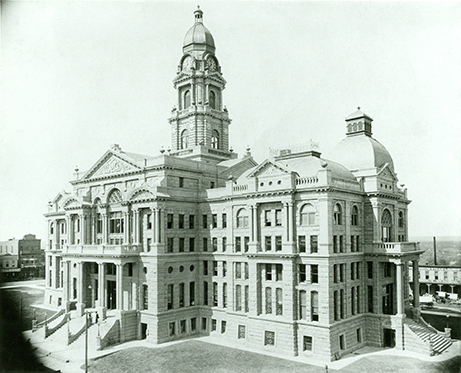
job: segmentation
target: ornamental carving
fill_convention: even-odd
[[[135,170],[135,168],[127,163],[122,161],[116,157],[112,157],[99,169],[97,170],[93,176],[103,176],[113,174],[118,174]]]

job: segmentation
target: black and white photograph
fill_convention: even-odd
[[[1,19],[0,56],[0,371],[10,372],[154,372],[158,373],[355,372],[461,372],[461,1],[297,1],[3,0],[0,4]]]

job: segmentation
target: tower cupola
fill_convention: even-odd
[[[194,12],[195,18],[195,22],[193,26],[189,29],[185,36],[183,46],[183,52],[186,53],[192,51],[206,51],[215,54],[215,45],[213,37],[211,33],[203,24],[203,11],[199,8]]]

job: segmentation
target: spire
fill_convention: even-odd
[[[195,18],[195,22],[198,23],[203,23],[203,12],[200,8],[200,6],[198,6],[196,11],[194,12]]]

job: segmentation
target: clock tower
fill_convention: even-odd
[[[237,157],[229,148],[229,134],[228,129],[231,121],[227,110],[223,104],[222,92],[226,83],[221,72],[221,67],[215,53],[215,45],[213,37],[210,32],[203,24],[203,13],[199,8],[194,12],[195,22],[185,36],[183,46],[183,55],[180,60],[176,77],[173,81],[177,94],[177,104],[172,110],[172,114],[169,120],[171,128],[171,141],[172,155],[200,160],[204,159],[217,162]]]

